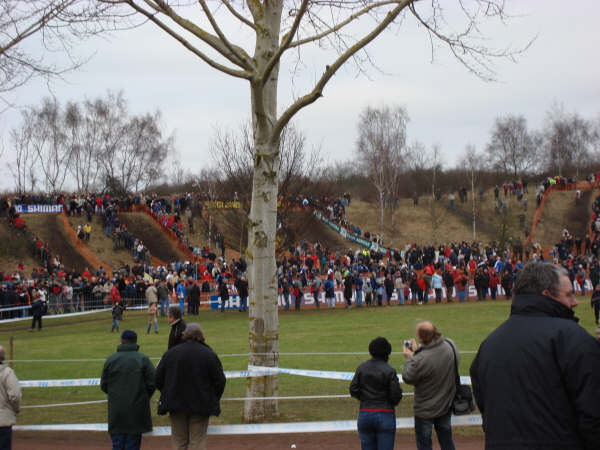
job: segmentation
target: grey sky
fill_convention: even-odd
[[[567,111],[576,111],[586,118],[600,118],[600,65],[598,58],[600,3],[596,0],[580,0],[569,4],[556,0],[514,0],[509,3],[512,12],[518,14],[504,27],[489,29],[492,45],[519,47],[537,35],[532,47],[518,58],[518,63],[497,60],[495,68],[499,81],[488,84],[471,74],[439,46],[432,63],[428,38],[410,19],[396,32],[387,34],[371,44],[369,50],[381,71],[370,69],[368,78],[359,74],[351,67],[342,69],[326,87],[324,97],[298,114],[295,123],[306,134],[311,144],[321,144],[329,160],[347,160],[353,157],[357,118],[363,107],[385,103],[398,104],[406,107],[411,119],[408,128],[409,141],[418,140],[428,146],[439,143],[444,159],[452,165],[469,142],[481,150],[486,144],[495,116],[509,114],[524,114],[531,128],[541,128],[546,112],[554,101],[563,103]],[[163,33],[150,26],[118,34],[108,39],[92,39],[82,44],[79,54],[96,54],[82,70],[68,76],[68,83],[56,82],[51,90],[61,102],[103,96],[107,90],[123,90],[132,113],[139,113],[161,109],[166,130],[173,130],[184,167],[196,172],[210,164],[208,145],[215,126],[235,127],[249,116],[249,89],[245,81],[230,78],[210,68]],[[280,109],[289,103],[292,95],[304,93],[326,60],[308,60],[308,67],[299,72],[292,90],[288,66],[283,65],[279,95]],[[37,104],[49,93],[45,83],[33,82],[18,91],[15,99],[20,105]],[[3,160],[10,160],[12,156],[7,138],[8,130],[19,122],[19,112],[9,111],[3,115],[0,127],[5,149]],[[1,189],[11,188],[8,171],[3,167]]]

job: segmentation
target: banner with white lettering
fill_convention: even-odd
[[[16,204],[15,206],[16,212],[20,214],[29,213],[41,213],[58,214],[62,213],[63,209],[63,205],[59,204],[53,205],[39,205],[41,204],[26,205]]]

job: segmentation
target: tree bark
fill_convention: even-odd
[[[254,171],[251,204],[248,227],[249,295],[249,365],[278,367],[278,307],[277,303],[278,291],[275,257],[277,210],[277,184],[279,165],[279,133],[274,133],[273,126],[277,119],[277,84],[279,67],[278,63],[270,72],[267,79],[258,78],[251,81],[252,117],[255,150],[254,155]],[[254,56],[257,66],[257,73],[262,74],[272,56],[277,49],[281,18],[282,5],[280,1],[264,2],[259,11],[254,11],[255,20],[259,26],[256,33],[256,52]],[[275,397],[278,393],[278,379],[276,374],[256,377],[249,377],[247,383],[247,397],[256,397],[258,400],[246,400],[244,410],[244,421],[249,422],[259,422],[278,416],[278,404],[276,400],[261,400],[260,397]]]

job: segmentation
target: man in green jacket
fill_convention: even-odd
[[[121,344],[117,348],[117,352],[108,357],[104,365],[101,380],[101,389],[108,394],[108,430],[113,443],[113,449],[139,449],[141,445],[141,434],[152,430],[152,424],[150,406],[150,399],[155,390],[155,368],[147,356],[138,352],[137,335],[134,331],[126,330],[121,334]]]

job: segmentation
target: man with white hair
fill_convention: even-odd
[[[0,449],[10,449],[12,440],[12,425],[16,424],[16,416],[19,412],[21,397],[21,391],[18,380],[13,370],[4,363],[6,352],[4,347],[0,346]]]

